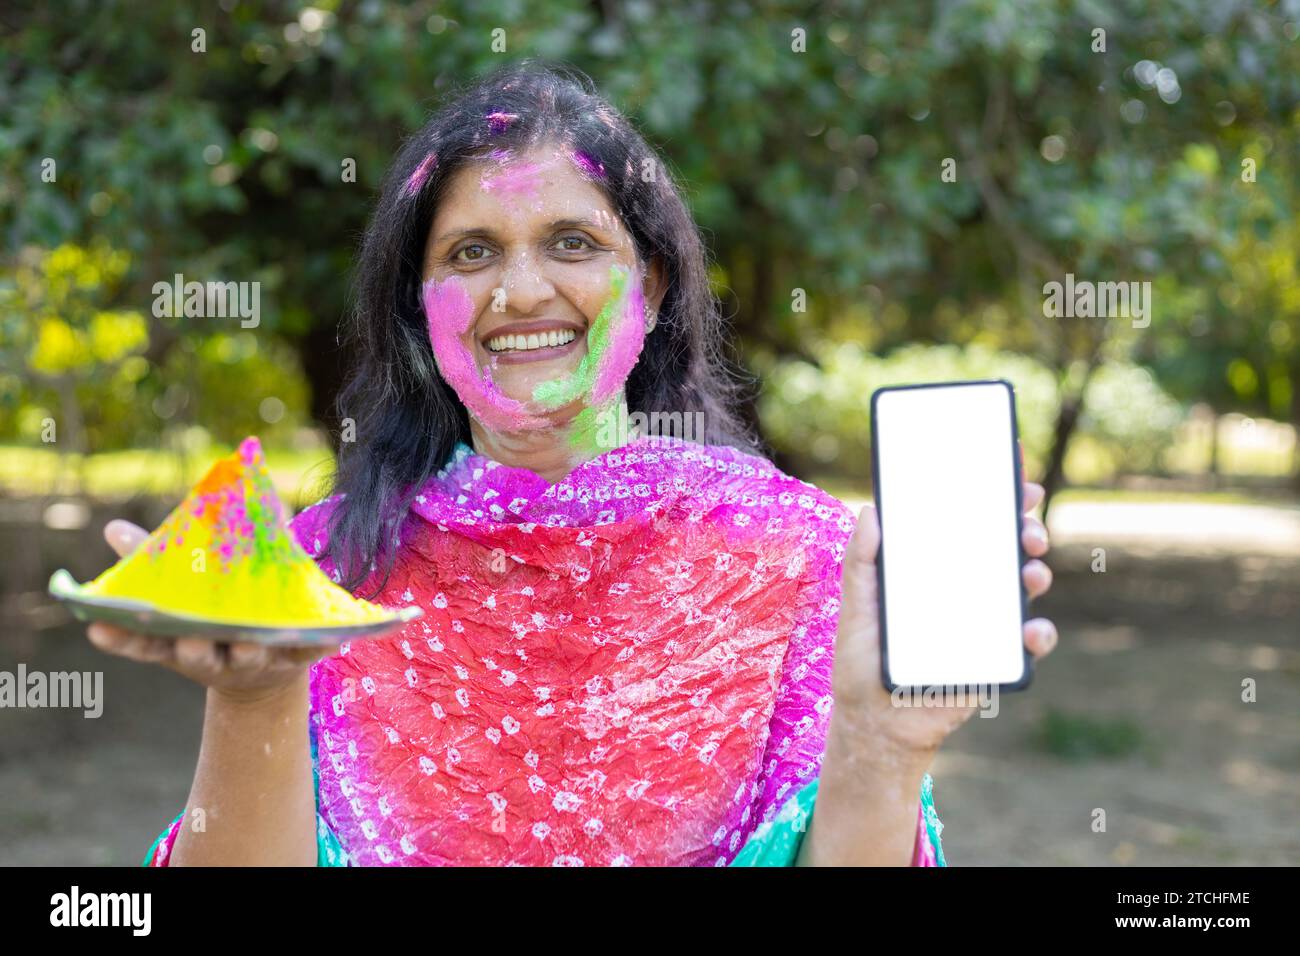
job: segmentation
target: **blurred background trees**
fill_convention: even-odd
[[[302,3],[138,4],[84,1],[0,12],[0,221],[5,251],[0,273],[0,443],[35,444],[52,418],[65,453],[169,446],[196,431],[228,444],[252,432],[287,443],[309,425],[328,426],[345,359],[335,344],[355,245],[389,157],[451,83],[527,55],[554,58],[583,68],[659,149],[680,178],[717,259],[714,274],[744,361],[765,383],[755,412],[782,465],[799,474],[867,479],[870,389],[889,382],[1003,376],[1016,383],[1030,469],[1050,482],[1104,480],[1125,472],[1207,472],[1224,466],[1218,417],[1228,413],[1300,424],[1300,225],[1296,217],[1300,161],[1300,1],[1194,0],[1178,4],[985,0],[935,6],[902,2],[655,4],[648,2]],[[154,316],[152,285],[180,273],[188,280],[261,282],[261,324]],[[1066,276],[1095,282],[1152,282],[1151,321],[1045,317],[1043,285]],[[1268,446],[1250,465],[1263,474],[1295,475],[1294,429],[1243,432]],[[492,32],[505,29],[506,52],[492,52]]]

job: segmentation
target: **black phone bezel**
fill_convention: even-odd
[[[878,516],[884,513],[881,493],[877,420],[877,404],[880,395],[886,392],[941,388],[955,388],[979,385],[1001,385],[1007,389],[1009,396],[1012,454],[1016,501],[1016,540],[1020,568],[1028,558],[1023,545],[1024,505],[1024,482],[1019,441],[1015,388],[1006,379],[983,379],[886,386],[875,389],[870,401],[873,497]],[[900,688],[923,692],[929,689],[952,685],[898,685],[892,681],[889,670],[885,585],[885,565],[883,543],[883,520],[880,520],[881,536],[876,557],[881,677],[884,688],[892,693]],[[1033,657],[1023,645],[1023,629],[1028,616],[1028,594],[1022,574],[1019,578],[1022,652],[1024,664],[1020,680],[999,684],[998,693],[1023,690],[1029,688],[1033,675]],[[980,685],[966,683],[967,687]]]

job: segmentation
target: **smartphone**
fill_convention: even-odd
[[[877,561],[882,677],[886,689],[997,685],[1000,692],[1027,688],[1032,675],[1032,658],[1022,643],[1028,599],[1021,575],[1026,558],[1021,543],[1023,480],[1013,386],[1002,379],[885,387],[873,392],[871,403],[874,495],[881,528],[881,543]]]

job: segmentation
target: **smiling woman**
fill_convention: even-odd
[[[289,675],[249,681],[251,652],[209,659],[202,647],[180,662],[210,686],[203,747],[188,810],[219,807],[198,829],[179,816],[151,849],[147,863],[350,863],[364,865],[704,865],[943,864],[927,768],[938,745],[974,708],[929,713],[892,708],[880,680],[874,562],[879,530],[870,507],[857,516],[832,496],[773,467],[738,418],[739,377],[723,361],[720,310],[706,283],[706,254],[677,188],[651,148],[580,74],[525,63],[477,82],[431,118],[397,155],[364,242],[348,343],[355,367],[339,411],[356,422],[355,442],[343,443],[334,493],[293,520],[293,532],[334,581],[388,606],[419,605],[425,615],[392,637],[356,642]],[[702,418],[700,441],[602,427],[625,410]],[[1046,589],[1042,564],[1025,572],[1032,592]],[[1027,629],[1033,652],[1045,652],[1052,635]]]

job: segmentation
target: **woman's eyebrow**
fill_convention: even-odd
[[[565,218],[556,220],[548,224],[548,228],[565,228],[580,227],[593,228],[599,230],[607,230],[609,227],[603,223],[587,218]]]
[[[563,228],[572,228],[577,227],[608,231],[609,227],[595,220],[587,218],[564,218],[553,220],[544,226],[548,231]],[[435,244],[470,236],[484,236],[491,237],[495,235],[495,230],[488,226],[475,226],[446,232],[435,239]]]
[[[470,227],[444,233],[435,239],[433,243],[441,243],[446,241],[474,235],[490,235],[493,231],[487,227]]]

